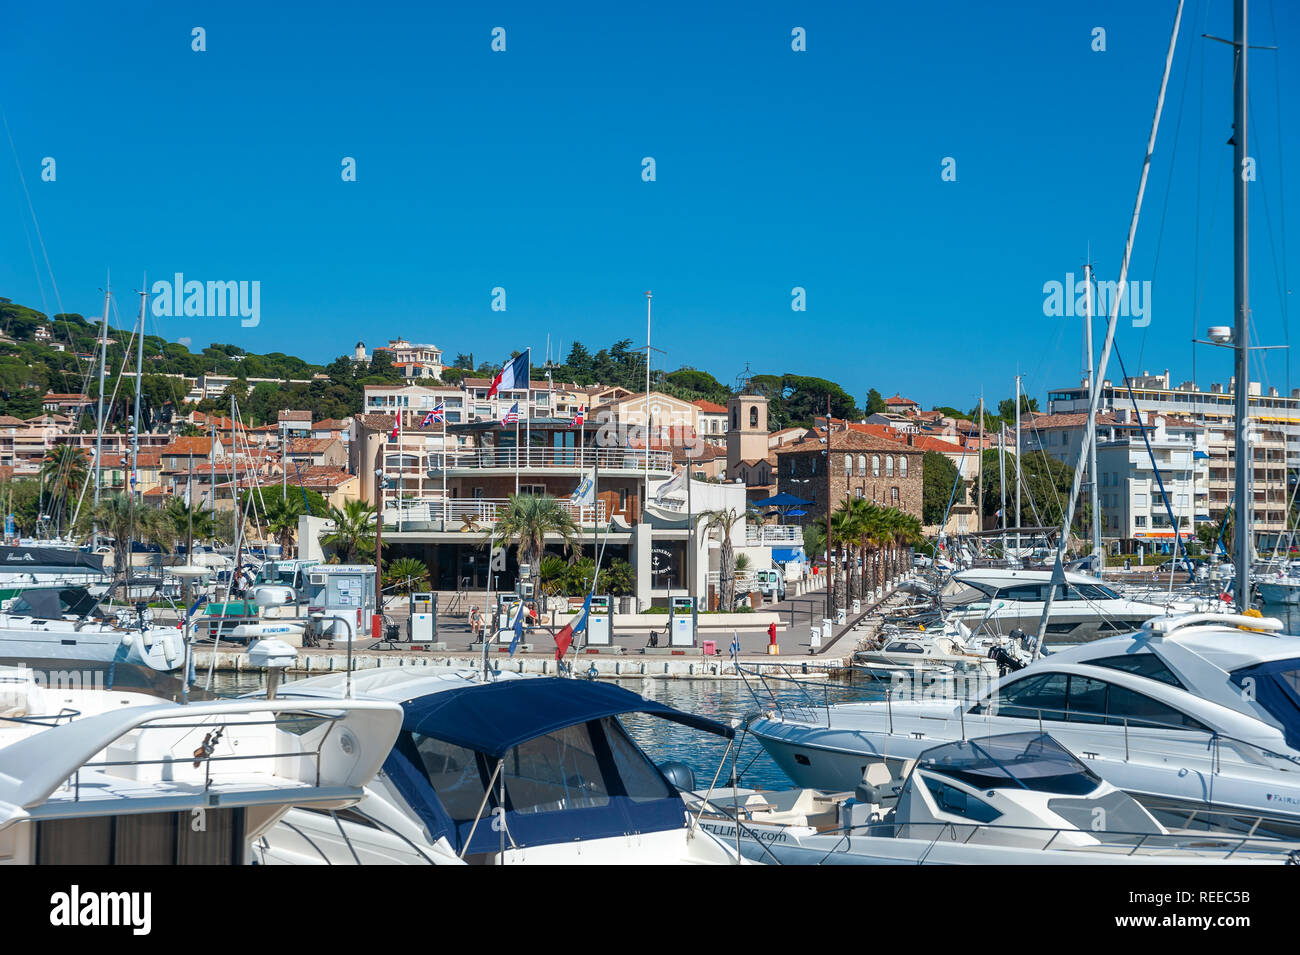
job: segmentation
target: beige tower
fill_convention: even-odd
[[[727,477],[734,480],[739,462],[765,459],[768,453],[768,400],[760,395],[742,394],[730,398],[727,405],[728,419],[726,436],[727,456]]]

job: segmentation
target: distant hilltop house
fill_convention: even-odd
[[[394,368],[398,369],[407,381],[429,380],[434,381],[440,380],[444,369],[441,349],[431,344],[413,343],[399,337],[389,341],[388,346],[376,346],[373,351],[376,356],[382,352],[389,353]],[[364,342],[358,340],[351,360],[357,364],[373,360],[367,358]]]

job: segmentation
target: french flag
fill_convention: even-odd
[[[494,379],[486,397],[491,398],[500,390],[508,390],[525,389],[530,387],[530,350],[525,351],[507,363]]]
[[[567,624],[555,635],[556,647],[556,661],[562,660],[573,641],[575,634],[585,632],[587,625],[591,604],[592,597],[589,593],[584,602],[582,610],[576,619]]]

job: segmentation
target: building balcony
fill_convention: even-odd
[[[398,532],[438,530],[466,532],[475,531],[487,532],[500,517],[504,515],[510,503],[507,499],[432,498],[434,499],[408,500],[387,504],[384,509],[384,524],[386,528],[397,528]],[[560,506],[579,526],[608,523],[605,501],[584,505],[576,505],[561,499]]]
[[[489,448],[446,452],[428,451],[425,458],[429,478],[441,474],[444,464],[448,475],[460,471],[475,473],[492,472],[513,473],[517,467],[522,472],[533,470],[580,473],[597,469],[612,476],[634,476],[648,471],[660,477],[672,474],[672,453],[667,450],[643,450],[614,448],[572,448],[532,447],[523,449],[505,448]]]

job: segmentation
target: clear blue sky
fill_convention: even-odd
[[[345,4],[309,3],[10,4],[0,45],[0,98],[65,310],[97,315],[105,269],[112,269],[120,312],[134,316],[139,277],[261,281],[261,326],[246,330],[234,319],[152,319],[151,332],[329,361],[363,338],[371,346],[398,334],[494,362],[518,347],[579,339],[593,349],[623,337],[644,343],[644,289],[654,290],[657,363],[702,367],[728,383],[744,368],[832,377],[862,401],[868,387],[962,408],[1009,395],[1018,370],[1032,394],[1079,380],[1081,322],[1043,316],[1043,284],[1080,271],[1089,242],[1101,278],[1116,278],[1175,2],[816,4],[745,2],[724,13],[706,4]],[[1198,325],[1231,324],[1230,49],[1198,38],[1202,32],[1231,35],[1231,3],[1189,0],[1130,278],[1153,281],[1150,327],[1120,327],[1128,367],[1190,377],[1194,302],[1200,296]],[[1254,3],[1251,40],[1284,48],[1253,54],[1253,307],[1263,343],[1287,340],[1279,302],[1285,221],[1291,283],[1298,279],[1300,181],[1283,182],[1278,155],[1295,170],[1298,12],[1277,0]],[[0,295],[41,308],[34,234],[8,139],[0,143]],[[1227,378],[1230,355],[1202,348],[1195,369],[1201,383]],[[1287,358],[1268,352],[1267,383],[1286,386]],[[342,157],[357,158],[358,182],[340,181]],[[207,52],[190,51],[192,26],[206,28]],[[807,52],[791,51],[791,28],[807,28]],[[807,312],[790,310],[792,287],[807,289]],[[957,182],[940,181],[941,159],[956,158]],[[489,50],[494,26],[506,28],[507,52]],[[489,309],[494,286],[507,289],[507,312]],[[44,156],[57,159],[57,181],[40,181]],[[643,156],[657,160],[657,182],[641,181]],[[1096,26],[1106,29],[1106,53],[1089,48]],[[50,311],[55,297],[36,248]]]

